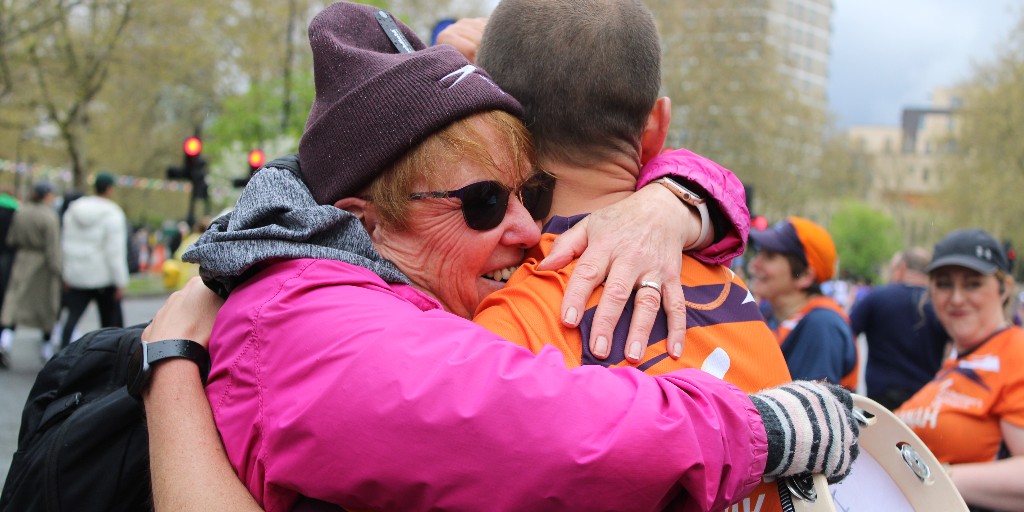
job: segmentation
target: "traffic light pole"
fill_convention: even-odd
[[[198,137],[190,137],[183,143],[184,157],[184,163],[182,167],[168,167],[167,172],[168,179],[183,180],[189,180],[192,184],[186,221],[190,227],[194,225],[196,219],[195,214],[196,200],[203,199],[205,207],[205,214],[209,214],[210,207],[206,179],[206,161],[201,158],[202,142]]]

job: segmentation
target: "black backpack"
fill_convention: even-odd
[[[143,404],[128,395],[126,388],[128,358],[139,345],[144,324],[127,328],[109,328],[90,332],[60,352],[42,368],[30,392],[23,414],[16,452],[0,498],[0,512],[50,511],[131,511],[152,510],[147,431]]]

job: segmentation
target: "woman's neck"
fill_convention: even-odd
[[[809,303],[810,296],[802,291],[798,291],[781,295],[771,300],[772,312],[773,316],[779,321],[784,321],[794,315]]]
[[[1009,326],[1009,323],[1000,315],[998,321],[994,321],[989,324],[983,329],[979,329],[979,332],[985,334],[960,339],[954,338],[953,341],[959,355],[967,354],[978,348],[982,344]]]

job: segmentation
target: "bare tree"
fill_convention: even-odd
[[[46,29],[35,34],[27,50],[39,95],[38,100],[47,120],[56,126],[69,158],[74,186],[83,188],[86,172],[85,147],[82,134],[89,126],[89,108],[107,81],[114,53],[132,17],[133,7],[138,0],[112,0],[105,2],[78,4],[58,3],[52,6],[52,15],[57,20]]]

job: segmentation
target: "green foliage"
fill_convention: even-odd
[[[262,147],[266,142],[283,136],[298,139],[303,132],[305,121],[314,97],[313,77],[311,71],[304,71],[294,75],[292,98],[294,115],[290,116],[285,126],[282,127],[281,113],[284,101],[283,88],[280,80],[273,80],[252,85],[246,92],[227,97],[223,101],[220,113],[207,130],[205,138],[207,142],[204,151],[214,158],[238,141],[245,147],[254,148]]]
[[[998,238],[1011,240],[1018,246],[1024,245],[1024,202],[1020,201],[1020,191],[1024,190],[1024,77],[1024,14],[1015,29],[1000,47],[994,59],[977,67],[973,77],[962,87],[963,107],[956,112],[960,128],[956,143],[957,152],[945,163],[951,176],[942,202],[950,211],[948,228],[981,227]]]
[[[880,269],[902,245],[902,237],[894,220],[888,215],[879,211],[864,203],[856,201],[846,201],[833,215],[828,229],[835,242],[840,261],[840,270],[849,274],[853,277],[860,277],[877,281]]]

